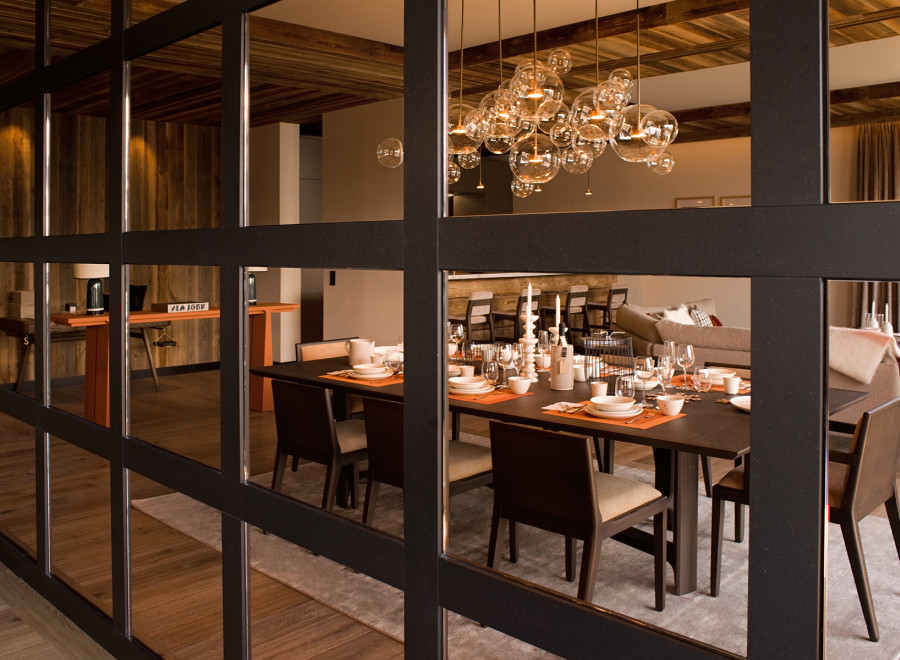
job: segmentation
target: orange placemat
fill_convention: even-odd
[[[324,374],[319,377],[323,378],[373,387],[377,387],[400,384],[403,383],[403,375],[391,376],[381,380],[370,380],[358,379],[351,377],[347,377]]]
[[[503,392],[495,390],[489,393],[470,396],[453,394],[448,394],[448,398],[463,401],[471,401],[482,404],[489,405],[522,397],[532,395],[534,392],[527,392],[523,394],[517,394],[510,392]]]
[[[683,412],[673,416],[667,416],[658,411],[649,411],[645,414],[649,414],[652,412],[654,416],[628,424],[629,418],[623,420],[603,419],[591,416],[583,411],[575,413],[570,413],[559,411],[542,411],[546,414],[589,421],[603,424],[621,426],[626,426],[637,429],[647,429],[672,421],[686,415]],[[586,405],[589,401],[582,401],[579,405]]]
[[[685,381],[684,374],[679,376],[674,376],[671,381],[671,385],[676,386],[683,386]],[[747,383],[747,386],[739,388],[738,393],[743,394],[751,392],[750,381],[746,379],[742,379],[742,383]],[[710,391],[724,392],[724,386],[720,385],[711,385]]]

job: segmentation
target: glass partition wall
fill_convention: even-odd
[[[405,3],[401,37],[380,51],[383,61],[402,53],[403,135],[404,163],[384,173],[402,177],[403,204],[367,223],[366,201],[378,184],[332,157],[323,142],[323,177],[345,176],[334,215],[323,197],[322,220],[288,225],[248,217],[248,121],[263,110],[246,92],[256,72],[258,103],[271,73],[254,58],[252,13],[264,3],[217,5],[189,1],[170,8],[149,5],[129,17],[113,2],[110,37],[51,66],[46,31],[38,28],[35,52],[48,54],[33,72],[2,88],[3,111],[31,111],[34,155],[32,204],[32,232],[17,227],[0,238],[0,262],[33,264],[35,310],[34,399],[0,388],[0,413],[33,430],[33,489],[20,482],[11,487],[17,510],[3,521],[0,558],[115,655],[167,653],[189,657],[205,649],[229,658],[263,655],[277,647],[289,654],[318,636],[335,652],[372,647],[412,657],[466,656],[467,642],[446,635],[456,615],[522,642],[522,652],[577,657],[604,652],[614,656],[707,657],[731,653],[539,587],[452,555],[451,497],[445,479],[452,429],[445,381],[450,271],[732,277],[748,279],[753,335],[753,474],[748,531],[758,549],[748,565],[746,655],[753,658],[820,656],[824,648],[826,326],[824,280],[897,280],[897,202],[828,205],[825,3],[754,0],[753,31],[745,38],[753,53],[750,187],[712,192],[685,188],[683,197],[754,196],[750,208],[733,204],[714,213],[636,205],[600,213],[591,208],[461,207],[461,217],[450,216],[445,141],[454,57],[445,71],[444,39],[455,32],[459,3]],[[250,276],[268,276],[278,269],[319,270],[326,288],[353,272],[401,272],[404,361],[403,537],[336,516],[252,481],[256,402]],[[204,458],[185,449],[193,434],[154,439],[151,419],[135,434],[138,397],[158,397],[148,379],[134,379],[146,368],[128,341],[138,313],[130,310],[131,284],[186,264],[215,273],[201,300],[176,300],[180,292],[158,291],[156,302],[216,303],[219,329],[206,332],[211,356],[185,355],[185,363],[206,365],[193,400],[218,399],[218,424],[207,419]],[[185,111],[203,98],[218,121],[218,149],[205,128],[192,132],[216,164],[182,183],[207,201],[205,221],[170,224],[162,192],[141,189],[143,222],[125,202],[135,167],[151,168],[132,140],[152,119],[129,123],[128,69],[139,73],[135,95],[152,90],[160,62],[183,77]],[[107,419],[87,420],[50,404],[52,365],[50,326],[68,264],[108,264],[108,316],[95,315],[108,331]],[[288,591],[251,567],[261,546],[253,530],[334,564],[336,582],[352,572],[398,592],[396,611],[404,613],[402,629],[385,633],[376,622],[352,632],[329,613],[295,636],[279,632],[307,603],[303,585]],[[103,191],[105,212],[83,225],[52,224],[52,189],[77,177],[49,161],[57,151],[49,95],[108,74],[110,106],[105,123],[105,185],[69,188]],[[97,489],[83,506],[109,555],[82,546],[72,525],[79,501],[59,501],[73,482],[55,463],[63,455],[90,466]],[[201,506],[210,545],[198,540],[200,524],[173,534],[144,501],[171,495]],[[193,65],[171,55],[198,38],[205,71],[214,73],[204,96]],[[668,577],[668,611],[676,611],[682,593],[706,588],[683,564],[678,584]],[[691,15],[677,2],[639,9],[647,27]],[[196,561],[204,583],[187,585],[184,566],[158,551],[177,542],[181,557]],[[309,78],[343,47],[294,56]],[[322,20],[302,43],[334,44],[342,25]],[[342,108],[340,88],[304,92]],[[172,609],[161,603],[155,575],[172,585]],[[365,149],[352,131],[343,133],[356,151],[374,156],[381,137]],[[169,413],[189,398],[167,388],[165,372],[159,394],[174,396]],[[172,157],[184,151],[177,122],[171,119]],[[676,468],[692,475],[685,452],[675,448]],[[102,571],[86,573],[84,561],[102,557]],[[27,449],[20,446],[3,463],[20,464]],[[44,0],[36,5],[36,17],[52,14]],[[23,515],[33,496],[34,526]],[[372,281],[362,276],[356,283],[363,295]],[[594,20],[573,15],[567,24]],[[362,201],[363,214],[347,210]],[[606,177],[602,186],[625,185]]]

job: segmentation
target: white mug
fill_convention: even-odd
[[[573,367],[574,376],[574,380],[579,382],[583,382],[586,380],[585,375],[585,366],[582,362],[581,364],[574,364]]]
[[[741,378],[737,376],[727,376],[723,378],[723,383],[724,393],[730,395],[738,394]]]
[[[591,382],[590,386],[591,390],[591,397],[605,396],[607,395],[608,387],[608,382],[604,381],[597,381],[595,382]]]
[[[371,363],[373,360],[374,350],[375,344],[374,340],[368,339],[352,339],[345,342],[345,349],[349,356],[349,365]]]

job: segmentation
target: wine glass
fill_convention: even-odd
[[[676,361],[678,366],[682,367],[684,374],[684,381],[682,389],[689,389],[687,381],[687,369],[694,364],[695,359],[693,346],[689,344],[677,346]]]
[[[658,358],[656,371],[663,390],[663,394],[667,393],[666,389],[669,384],[674,373],[674,369],[673,358],[668,355],[663,355]]]
[[[455,353],[459,356],[459,344],[465,339],[465,329],[463,324],[459,323],[448,323],[449,331],[449,338],[451,342],[453,342],[456,347]]]
[[[402,371],[403,361],[402,353],[400,351],[392,350],[385,354],[384,362],[390,372],[390,376],[394,376]]]
[[[675,361],[676,361],[677,347],[675,340],[668,340],[663,342],[663,351],[661,355],[670,357],[670,362],[674,369]]]
[[[635,394],[633,377],[629,375],[622,375],[617,377],[615,387],[615,395],[619,397],[624,397],[633,399]]]
[[[482,375],[488,386],[495,387],[499,378],[499,366],[497,362],[492,360],[488,360],[483,362]]]
[[[549,348],[550,344],[549,337],[549,331],[545,330],[539,330],[537,338],[537,355],[543,356],[549,353]],[[542,369],[543,367],[543,360],[542,362]]]
[[[501,370],[499,376],[500,376],[499,381],[501,385],[505,384],[506,376],[506,370],[514,365],[514,357],[512,347],[510,344],[502,344],[497,347],[496,354],[496,359]]]
[[[640,356],[634,359],[634,373],[636,378],[640,380],[643,384],[642,390],[641,407],[645,407],[645,392],[647,388],[648,382],[652,379],[654,371],[654,362],[652,356]]]
[[[693,380],[694,389],[698,392],[708,392],[711,388],[712,382],[712,378],[710,370],[705,368],[699,368],[695,370]]]

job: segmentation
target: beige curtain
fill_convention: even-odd
[[[900,199],[900,122],[891,122],[887,123],[861,125],[858,130],[857,175],[857,200],[862,201],[891,200]]]
[[[900,200],[900,122],[885,123],[861,125],[858,130],[857,175],[857,199],[861,201]],[[872,311],[873,302],[876,314],[884,314],[886,304],[889,308],[888,317],[896,332],[900,332],[900,285],[896,282],[857,282],[853,291],[853,327],[860,327],[865,313]]]

